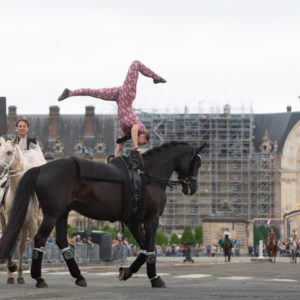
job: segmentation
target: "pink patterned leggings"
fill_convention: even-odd
[[[136,88],[139,72],[141,72],[144,76],[149,77],[155,79],[160,79],[160,77],[140,62],[138,61],[133,61],[129,69],[125,80],[123,86],[110,88],[92,89],[83,88],[81,89],[70,91],[69,97],[74,96],[90,96],[104,100],[112,101],[116,101],[119,106],[131,106],[133,101],[136,96]]]

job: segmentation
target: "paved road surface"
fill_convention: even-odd
[[[35,289],[35,282],[30,277],[29,270],[25,274],[26,285],[6,285],[6,274],[2,265],[0,272],[0,299],[119,299],[137,299],[141,300],[152,299],[166,299],[170,300],[187,299],[299,299],[300,291],[300,264],[290,264],[287,258],[280,258],[276,264],[251,262],[249,258],[233,258],[232,263],[224,263],[223,258],[196,258],[194,263],[183,263],[183,258],[158,258],[157,270],[168,286],[164,289],[154,289],[150,287],[150,283],[146,276],[146,271],[144,266],[137,275],[125,282],[120,282],[117,278],[119,264],[102,263],[81,265],[80,268],[88,283],[88,288],[75,287],[74,280],[69,274],[64,264],[45,264],[44,269],[44,277],[49,285],[47,289]],[[128,265],[131,259],[123,264]]]

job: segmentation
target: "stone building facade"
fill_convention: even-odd
[[[208,145],[202,154],[202,164],[198,179],[198,192],[191,197],[183,196],[180,186],[167,188],[168,200],[164,213],[160,220],[160,229],[167,234],[182,231],[186,225],[195,228],[209,218],[237,218],[250,222],[247,226],[242,222],[249,232],[252,219],[280,219],[286,211],[296,209],[300,203],[299,187],[300,133],[300,112],[288,112],[273,114],[231,114],[230,107],[226,106],[221,114],[152,114],[140,112],[139,116],[150,131],[151,139],[148,147],[151,148],[172,140],[186,141],[196,146],[206,141]],[[84,115],[61,115],[58,106],[50,106],[48,115],[23,115],[17,111],[17,107],[10,105],[8,109],[7,122],[7,134],[12,137],[15,133],[15,123],[18,117],[26,117],[31,124],[30,135],[38,139],[47,160],[63,158],[75,155],[101,161],[106,161],[107,156],[114,153],[115,141],[118,135],[118,123],[115,115],[96,115],[93,106],[87,106]],[[89,229],[92,224],[101,225],[101,222],[92,221],[73,213],[70,219],[70,224],[83,230]],[[292,227],[300,231],[298,217],[293,215],[289,222]],[[216,226],[210,221],[204,226]],[[251,239],[251,233],[242,240]],[[131,149],[130,142],[124,151]],[[211,238],[217,238],[212,233]],[[215,229],[210,232],[219,232]],[[225,213],[223,207],[227,207]],[[220,229],[224,226],[219,224]]]
[[[212,245],[219,242],[222,237],[225,230],[229,228],[232,238],[240,243],[239,245],[241,250],[241,254],[246,253],[249,246],[253,246],[253,222],[246,219],[238,218],[226,217],[220,218],[210,217],[203,220],[202,225],[203,223],[203,238],[204,236],[203,243],[205,245]]]

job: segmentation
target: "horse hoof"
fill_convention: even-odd
[[[24,278],[22,277],[18,277],[17,279],[17,283],[20,284],[25,284]]]
[[[157,277],[151,280],[152,287],[155,288],[166,288],[166,286],[164,282],[161,278],[162,277],[158,276]]]
[[[14,277],[11,277],[7,278],[7,284],[15,284],[15,280]]]
[[[131,272],[130,268],[126,268],[120,267],[119,270],[119,279],[120,281],[124,280],[124,281],[128,279],[132,276],[132,272]]]
[[[15,262],[12,266],[8,266],[8,268],[9,272],[13,273],[14,272],[17,270],[17,265]]]
[[[39,288],[48,288],[48,286],[44,279],[43,278],[39,278],[35,280],[37,280],[37,282],[36,287]]]
[[[75,281],[76,286],[77,285],[83,287],[87,287],[87,283],[85,279],[82,277],[78,279]]]

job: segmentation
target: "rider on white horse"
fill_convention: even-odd
[[[293,229],[293,234],[292,235],[293,239],[297,244],[298,240],[298,236],[297,233],[295,229]]]

